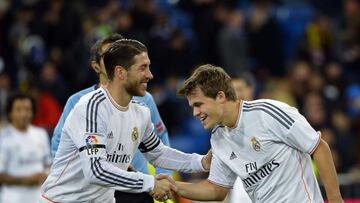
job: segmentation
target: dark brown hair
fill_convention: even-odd
[[[198,86],[203,92],[205,96],[215,99],[219,91],[223,91],[225,93],[227,100],[232,101],[236,101],[236,95],[235,91],[231,82],[231,77],[220,67],[215,66],[210,64],[205,64],[198,67],[193,73],[185,82],[182,88],[178,91],[178,95],[182,96],[186,96],[190,94]]]
[[[135,56],[144,52],[147,52],[147,49],[145,45],[140,42],[136,40],[128,39],[121,39],[111,44],[104,54],[104,63],[108,79],[113,80],[114,76],[114,68],[119,65],[128,70],[134,63],[134,58]]]

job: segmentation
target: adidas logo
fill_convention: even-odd
[[[232,160],[238,157],[236,155],[233,151],[230,156],[230,160]]]
[[[110,139],[114,138],[112,130],[107,136],[108,139]]]

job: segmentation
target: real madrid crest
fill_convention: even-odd
[[[138,138],[139,137],[138,128],[136,127],[134,127],[132,131],[132,132],[131,136],[133,141],[135,142]]]
[[[261,145],[259,141],[257,140],[255,136],[252,136],[251,138],[252,146],[255,151],[260,151],[261,147]]]

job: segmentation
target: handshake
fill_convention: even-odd
[[[159,201],[165,201],[168,199],[173,197],[174,196],[174,192],[177,193],[178,191],[177,185],[176,184],[174,180],[169,176],[165,174],[160,174],[156,176],[153,190],[149,193],[153,198]]]
[[[165,174],[160,174],[156,176],[153,190],[149,193],[153,198],[159,201],[165,201],[170,198],[174,197],[174,193],[179,193],[180,191],[175,181],[169,176]],[[207,153],[201,160],[201,163],[204,169],[204,170],[209,171],[210,169],[211,161],[212,157],[212,153],[211,148]]]

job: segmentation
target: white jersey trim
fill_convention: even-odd
[[[314,153],[318,146],[321,140],[321,133],[322,132],[318,131],[317,132],[319,136],[318,140],[312,149],[309,154],[312,155]]]
[[[233,186],[221,184],[216,182],[209,179],[206,180],[212,184],[226,188],[231,189],[233,189]]]

